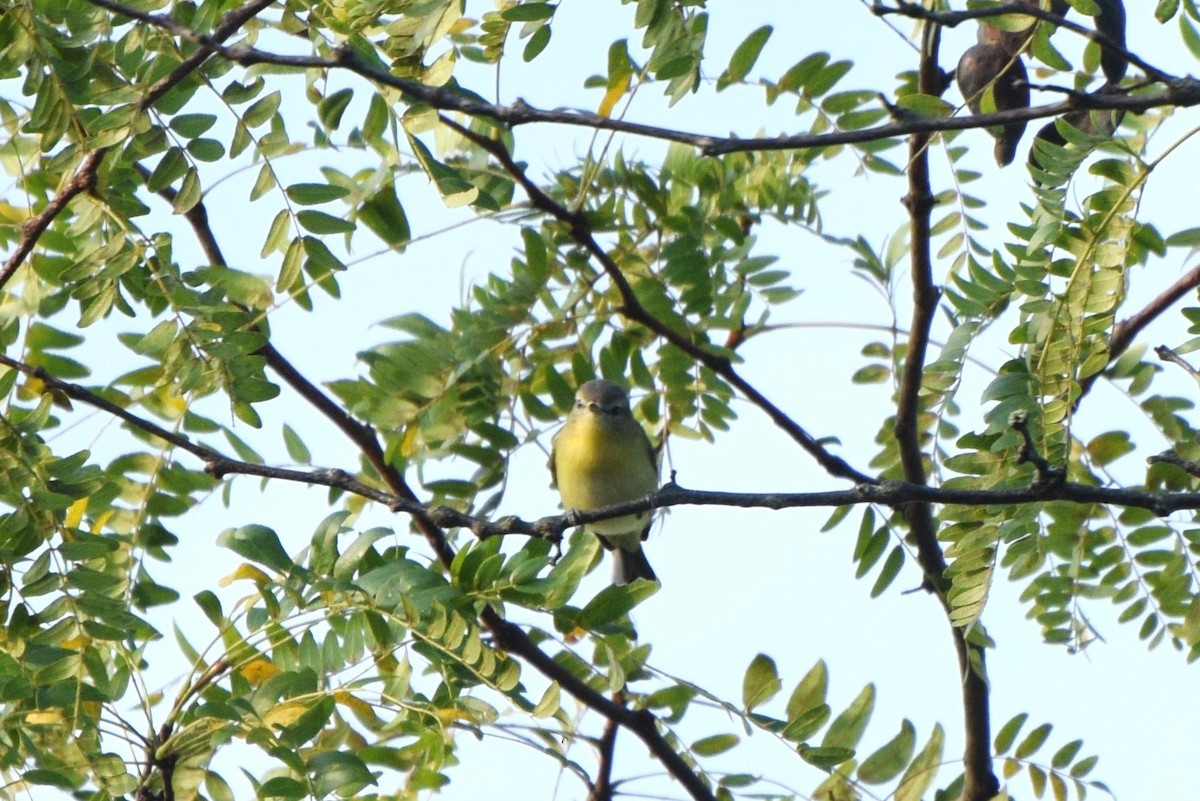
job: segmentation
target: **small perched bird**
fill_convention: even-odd
[[[578,387],[573,408],[565,424],[554,437],[550,461],[551,474],[565,508],[584,511],[637,500],[648,496],[658,488],[658,459],[646,433],[632,415],[628,396],[621,386],[608,380],[591,380]],[[647,536],[652,519],[650,511],[587,524],[586,529],[596,535],[613,556],[613,580],[616,585],[627,584],[638,578],[658,581],[642,550],[641,543]]]
[[[1030,93],[1026,70],[1019,55],[1010,55],[1003,44],[993,41],[977,43],[962,54],[955,72],[957,84],[965,101],[973,113],[981,113],[984,97],[990,91],[994,100],[994,109],[998,111],[1030,107]],[[988,129],[996,141],[994,152],[996,163],[1004,167],[1014,160],[1017,147],[1026,127],[1025,121]]]

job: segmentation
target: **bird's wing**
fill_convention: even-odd
[[[656,476],[661,473],[661,467],[662,459],[665,449],[665,437],[659,441],[657,446],[652,442],[642,426],[638,423],[638,428],[642,431],[642,435],[647,453],[652,463],[655,467]]]

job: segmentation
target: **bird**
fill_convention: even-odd
[[[565,509],[585,511],[637,500],[648,496],[658,488],[659,466],[655,450],[642,427],[632,416],[628,394],[618,383],[596,378],[578,386],[573,406],[564,426],[554,435],[549,465],[552,477]],[[652,513],[646,512],[586,524],[584,528],[597,536],[613,558],[613,584],[624,585],[639,579],[658,581],[641,547],[652,522]]]
[[[1026,70],[1019,55],[1010,55],[1002,42],[988,41],[976,44],[964,52],[955,70],[956,81],[965,101],[973,113],[980,114],[983,107],[985,95],[990,91],[995,111],[1030,107],[1030,92]],[[1014,160],[1017,147],[1026,127],[1026,122],[1017,122],[988,129],[996,140],[994,154],[997,165],[1006,166]]]

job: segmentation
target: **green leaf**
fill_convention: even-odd
[[[274,217],[268,229],[268,233],[259,254],[262,259],[285,247],[284,243],[288,241],[288,235],[290,230],[291,216],[286,209],[281,209]]]
[[[782,685],[775,663],[771,658],[763,654],[758,654],[753,658],[744,675],[742,691],[743,705],[746,711],[750,711],[769,700],[781,691]]]
[[[822,741],[822,747],[853,749],[862,737],[873,710],[875,698],[875,688],[873,684],[868,684],[847,708],[831,724]]]
[[[850,748],[825,746],[819,747],[811,747],[801,744],[798,748],[799,755],[806,762],[824,770],[830,770],[854,758],[856,752]]]
[[[1167,237],[1165,241],[1168,247],[1174,247],[1195,248],[1200,247],[1200,226],[1179,231]]]
[[[310,795],[305,784],[289,777],[283,776],[275,776],[268,779],[257,788],[257,797],[267,799],[282,798],[286,799],[297,798],[304,798]]]
[[[212,114],[200,113],[178,114],[170,120],[169,127],[181,136],[192,139],[200,136],[209,130],[217,121],[217,117]]]
[[[349,194],[349,190],[344,187],[327,184],[311,183],[297,183],[286,187],[285,192],[290,200],[302,205],[315,205],[325,203],[342,198]]]
[[[921,801],[934,781],[942,761],[944,733],[939,723],[935,725],[929,740],[909,766],[901,780],[894,795],[894,801]]]
[[[522,53],[522,57],[523,61],[528,62],[532,61],[545,50],[551,39],[552,33],[552,29],[550,25],[543,25],[538,27],[530,37]]]
[[[882,594],[898,575],[905,561],[905,554],[903,548],[897,544],[890,552],[870,592],[870,597],[875,598]]]
[[[818,660],[797,685],[790,696],[786,706],[786,714],[789,721],[794,720],[801,715],[824,704],[826,698],[828,683],[828,669],[823,660]]]
[[[298,236],[291,239],[286,248],[275,287],[278,292],[290,291],[295,283],[301,279],[301,269],[304,253],[303,240]]]
[[[177,180],[185,175],[188,169],[188,163],[182,149],[177,147],[171,147],[162,157],[146,180],[147,189],[154,192],[158,192],[168,187]]]
[[[393,184],[388,183],[364,202],[358,211],[358,217],[370,230],[391,247],[398,248],[407,243],[411,237],[411,231],[408,219],[398,198]]]
[[[45,769],[30,769],[21,774],[22,780],[35,785],[56,786],[68,790],[74,790],[78,784],[64,771]]]
[[[730,750],[740,743],[740,738],[734,734],[721,734],[703,738],[693,743],[690,749],[698,756],[715,756]]]
[[[900,732],[890,741],[878,750],[864,759],[858,769],[857,776],[860,781],[870,784],[881,784],[892,780],[907,767],[915,749],[915,726],[906,718],[902,723]]]
[[[289,424],[283,424],[283,435],[286,448],[290,458],[295,462],[302,464],[311,464],[311,455],[307,448],[299,436]]]
[[[1028,713],[1020,713],[1006,722],[996,734],[993,746],[996,755],[1002,755],[1008,752],[1028,717]]]
[[[729,64],[725,71],[719,78],[717,84],[718,91],[733,83],[738,83],[744,80],[756,63],[762,50],[773,31],[772,25],[763,25],[747,36],[738,46],[733,53]]]
[[[225,146],[219,141],[209,138],[202,138],[193,140],[187,144],[186,151],[196,160],[210,163],[220,161],[226,154]]]
[[[828,722],[832,714],[832,708],[822,703],[790,718],[788,723],[781,732],[781,736],[787,740],[801,742],[807,741]]]
[[[1083,741],[1078,739],[1068,743],[1060,748],[1053,756],[1051,762],[1052,767],[1058,770],[1062,770],[1068,767],[1075,758],[1082,747]]]
[[[1129,433],[1125,431],[1112,431],[1100,435],[1092,439],[1087,445],[1087,451],[1097,466],[1105,466],[1134,450]]]
[[[343,113],[353,97],[353,89],[346,88],[338,91],[321,99],[317,107],[318,117],[323,127],[329,131],[335,130],[339,127]]]
[[[1052,731],[1052,724],[1047,723],[1039,726],[1029,733],[1017,747],[1015,753],[1015,757],[1020,760],[1026,759],[1039,750]]]
[[[60,330],[41,322],[34,322],[29,328],[26,338],[26,344],[29,349],[36,350],[68,349],[78,346],[85,341],[83,337]]]
[[[316,210],[307,209],[297,212],[296,219],[303,228],[313,234],[322,235],[350,233],[356,229],[353,222]]]
[[[256,127],[270,120],[278,110],[281,100],[281,95],[279,91],[274,91],[258,100],[247,109],[242,118],[243,123],[250,128]]]
[[[228,529],[218,536],[217,544],[233,551],[243,557],[267,566],[281,573],[286,573],[295,565],[282,545],[277,535],[272,529],[259,525],[249,525],[234,529]]]
[[[455,207],[472,202],[478,195],[478,189],[468,181],[464,179],[458,171],[437,160],[423,143],[415,136],[408,134],[408,141],[418,161],[428,176],[433,180],[448,206]]]
[[[559,684],[556,682],[551,682],[547,687],[538,703],[530,713],[535,718],[541,719],[550,717],[556,714],[560,708],[560,699],[561,693]]]
[[[541,2],[531,2],[505,8],[500,14],[501,18],[511,22],[526,22],[537,21],[552,18],[557,7],[549,3]]]
[[[592,600],[588,602],[580,613],[579,626],[588,630],[594,630],[613,622],[625,615],[642,601],[657,592],[660,586],[657,582],[637,580],[627,585],[609,585],[598,593]]]

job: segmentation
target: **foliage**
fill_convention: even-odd
[[[948,720],[922,733],[910,719],[873,725],[877,690],[869,683],[845,706],[831,702],[826,662],[791,680],[765,652],[752,658],[736,700],[660,670],[629,614],[656,589],[644,582],[587,594],[581,587],[604,553],[593,537],[548,526],[523,539],[488,529],[510,490],[512,460],[567,414],[576,385],[600,375],[637,389],[635,415],[658,436],[721,444],[742,398],[836,480],[900,488],[893,505],[836,505],[828,528],[858,526],[852,559],[876,598],[914,565],[953,628],[964,684],[985,695],[986,603],[998,577],[1016,581],[1048,644],[1083,649],[1097,637],[1085,608],[1110,601],[1140,639],[1200,657],[1199,535],[1188,518],[1157,515],[1161,496],[1200,508],[1191,398],[1164,385],[1165,373],[1132,338],[1152,318],[1178,312],[1196,334],[1200,309],[1168,310],[1200,280],[1200,273],[1171,289],[1137,268],[1200,243],[1196,228],[1165,236],[1141,211],[1151,175],[1174,151],[1149,146],[1177,100],[1159,73],[1083,107],[1130,109],[1116,133],[1074,111],[1038,137],[1020,214],[998,233],[977,190],[982,131],[957,131],[957,109],[927,77],[938,2],[911,5],[920,53],[891,85],[872,85],[852,62],[870,53],[804,52],[776,76],[758,65],[778,42],[774,24],[758,24],[728,53],[712,47],[704,0],[626,0],[602,4],[631,26],[581,84],[596,114],[488,101],[505,65],[565,63],[553,34],[575,3],[386,2],[18,0],[0,8],[0,160],[11,180],[0,202],[2,367],[0,430],[0,760],[5,796],[230,800],[239,781],[257,798],[428,797],[455,779],[464,738],[498,734],[525,743],[600,799],[620,790],[613,732],[636,736],[691,797],[989,798],[1000,782],[1065,799],[1103,788],[1078,738],[1047,752],[1052,724],[1024,728],[1034,709],[992,731],[967,709],[965,758],[946,753]],[[779,235],[801,232],[842,255],[844,270],[890,304],[889,334],[867,345],[852,381],[892,386],[868,466],[851,467],[747,379],[753,347],[787,328],[791,304],[815,279],[779,253]],[[487,275],[440,309],[411,304],[379,321],[375,340],[332,377],[295,355],[270,323],[285,308],[326,327],[365,252],[406,264],[428,230],[429,207],[510,231],[511,258],[487,252]],[[875,219],[848,235],[827,232],[823,211],[841,197],[817,178],[840,164],[908,189],[909,227],[883,241]],[[252,475],[286,491],[328,486],[327,514],[305,539],[212,507]],[[1083,90],[1100,69],[1100,48],[1045,19],[1009,16],[995,24],[1026,35],[1023,53],[1049,82]],[[754,91],[761,115],[782,113],[796,139],[710,137],[669,127],[689,99]],[[1109,467],[1136,450],[1127,425],[1082,433],[1076,419],[1099,379],[1130,395],[1171,451],[1139,477]],[[220,520],[208,590],[182,599],[171,563],[183,524],[203,512]],[[533,123],[596,135],[568,164],[523,161],[540,146]],[[223,181],[247,178],[241,231],[213,226]],[[962,388],[996,335],[1009,345],[1006,360],[991,363],[980,406]],[[781,747],[796,765],[758,764],[739,748],[754,733]],[[662,96],[655,127],[627,124],[622,115],[636,94]],[[1191,3],[1157,5],[1193,49],[1199,15]],[[158,670],[170,648],[188,660],[186,677],[166,691]],[[1124,317],[1135,274],[1156,296],[1139,318]],[[328,423],[342,436],[352,461],[325,471]],[[74,428],[91,413],[123,421],[92,441]],[[949,165],[925,198],[918,180],[934,151]],[[932,306],[901,282],[908,273],[944,287]],[[257,262],[227,261],[223,249],[252,238]],[[239,777],[218,768],[224,752],[252,753]],[[1070,19],[1087,26],[1097,4],[1072,1]],[[779,789],[798,764],[812,792]],[[470,516],[473,526],[440,526],[445,510]],[[947,501],[939,492],[977,493],[973,502]],[[363,523],[385,506],[391,525]],[[729,504],[771,506],[766,494]],[[1127,489],[1115,502],[1090,489]]]

